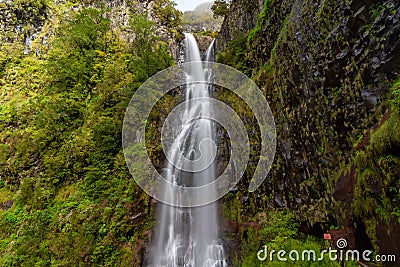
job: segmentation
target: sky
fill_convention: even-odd
[[[208,2],[212,2],[212,0],[175,0],[174,2],[178,3],[177,4],[176,9],[180,10],[181,11],[189,11],[194,10],[194,8],[198,5],[202,3]]]

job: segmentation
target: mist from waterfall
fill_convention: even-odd
[[[212,74],[207,68],[207,64],[201,61],[201,55],[196,41],[193,35],[186,33],[185,38],[185,62],[194,62],[186,71],[185,101],[187,101],[182,119],[184,123],[180,124],[180,130],[170,149],[170,158],[177,162],[167,163],[162,175],[171,182],[183,186],[199,186],[210,183],[217,178],[215,157],[206,151],[213,151],[212,143],[207,142],[204,151],[200,153],[199,148],[200,140],[211,139],[216,143],[216,133],[214,123],[208,119],[198,117],[211,117],[212,111],[211,106],[206,99],[211,97],[212,87],[206,83],[212,79]],[[150,262],[150,267],[226,267],[227,263],[218,228],[218,207],[216,202],[204,206],[188,208],[170,206],[162,203],[158,203],[158,224],[154,239]],[[182,157],[179,157],[180,153],[189,160],[198,160],[211,163],[206,169],[199,172],[185,172],[177,168]],[[214,49],[214,40],[205,54],[205,61],[213,61]],[[179,204],[179,196],[174,196]],[[212,196],[216,192],[207,192]],[[186,171],[192,166],[185,166]],[[199,84],[198,81],[205,81]]]

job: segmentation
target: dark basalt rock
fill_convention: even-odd
[[[336,184],[336,187],[333,193],[334,200],[338,200],[343,201],[348,199],[352,197],[352,195],[356,181],[356,170],[353,166],[348,174],[342,174],[339,178]]]
[[[237,29],[248,34],[254,27],[258,29],[246,44],[243,63],[265,94],[274,114],[278,133],[277,152],[271,174],[270,186],[260,188],[257,193],[265,196],[274,195],[265,207],[272,203],[276,207],[288,207],[298,212],[299,216],[311,223],[327,221],[331,212],[340,225],[346,225],[346,233],[337,233],[347,235],[353,247],[365,243],[358,233],[362,227],[364,218],[343,218],[339,212],[325,209],[326,199],[332,196],[335,200],[347,203],[352,200],[353,190],[357,180],[357,172],[353,167],[346,172],[341,169],[354,151],[354,139],[378,123],[388,106],[389,86],[400,73],[400,1],[385,1],[361,0],[343,1],[288,1],[271,1],[266,12],[259,16],[260,9],[244,12],[246,6],[256,6],[257,0],[242,0],[235,2],[222,27],[217,47],[221,52],[226,46],[227,42],[234,38],[233,32]],[[398,226],[392,222],[385,226],[391,231],[399,230]],[[380,247],[384,238],[383,232],[377,232]],[[259,15],[258,24],[253,20]],[[315,207],[316,203],[320,203],[322,208]],[[349,227],[356,221],[357,227]],[[247,27],[242,21],[247,18]],[[346,207],[342,206],[343,212],[347,212]],[[333,184],[332,189],[326,184]]]
[[[239,0],[232,4],[229,14],[225,18],[221,27],[221,28],[217,43],[217,50],[222,50],[227,44],[230,41],[236,37],[235,34],[238,32],[247,32],[252,29],[253,29],[256,24],[258,14],[262,11],[264,0],[255,0],[251,1],[243,0]]]
[[[0,203],[0,209],[4,210],[8,210],[9,209],[13,206],[14,202],[13,200],[10,200],[3,203]]]
[[[400,20],[400,12],[391,12],[399,9],[399,3],[392,1],[385,2],[385,9],[372,17],[376,5],[368,0],[354,0],[348,5],[343,1],[328,3],[320,1],[306,1],[301,2],[286,1],[270,4],[268,11],[258,23],[259,31],[247,48],[250,70],[268,63],[274,70],[271,84],[263,85],[264,79],[256,81],[263,86],[270,104],[275,114],[278,130],[278,153],[285,163],[277,168],[283,169],[284,177],[275,177],[276,184],[288,184],[290,191],[292,182],[297,181],[300,173],[303,181],[314,175],[319,179],[328,175],[326,167],[319,162],[327,162],[330,167],[337,168],[338,161],[332,156],[333,151],[340,151],[344,154],[351,152],[352,145],[347,136],[354,135],[376,123],[376,118],[380,115],[376,112],[388,93],[388,82],[396,77],[400,67],[399,34],[398,25],[393,23]],[[256,6],[256,1],[236,1],[233,5],[230,13],[225,20],[218,41],[218,50],[223,49],[227,42],[233,38],[232,31],[237,30],[247,32],[255,27],[254,17],[259,15],[260,9],[255,9],[251,12],[243,6]],[[313,152],[324,146],[332,151],[324,151],[322,156]],[[247,24],[241,23],[248,18]],[[320,187],[321,192],[326,191]]]
[[[398,231],[400,225],[398,221],[393,221],[389,222],[389,223],[381,221],[377,227],[377,235],[378,241],[380,248],[380,255],[396,255],[397,262],[400,257],[400,231]],[[384,266],[391,267],[397,267],[399,263],[395,262],[385,262]]]

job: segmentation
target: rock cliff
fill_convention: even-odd
[[[353,236],[373,218],[388,231],[364,229],[376,246],[382,248],[387,234],[395,241],[396,231],[400,226],[395,218],[381,224],[378,214],[373,213],[366,217],[354,212],[353,203],[358,199],[353,193],[361,179],[362,171],[349,171],[358,143],[371,128],[376,129],[389,107],[390,89],[400,70],[400,3],[396,1],[371,1],[367,0],[337,1],[309,1],[305,0],[287,1],[266,0],[264,6],[257,0],[239,0],[233,2],[229,13],[225,19],[217,43],[219,61],[236,67],[252,77],[263,91],[274,113],[278,136],[277,151],[273,168],[263,187],[253,194],[246,194],[243,186],[242,208],[250,214],[271,206],[295,210],[306,225],[313,224],[322,225],[322,231],[333,225],[337,227],[355,225],[356,229],[348,230]],[[381,185],[369,185],[383,195],[390,191],[381,190]],[[384,201],[396,206],[396,200],[392,197]],[[394,183],[389,176],[385,176],[387,183]],[[399,244],[395,245],[395,251],[399,255]],[[304,227],[304,231],[312,232],[310,227]],[[361,243],[360,239],[353,242],[354,246]],[[268,201],[261,201],[268,197]]]
[[[104,8],[108,9],[102,16],[109,18],[111,22],[111,28],[118,30],[128,41],[135,37],[130,32],[126,30],[128,26],[131,12],[142,14],[157,24],[156,32],[163,42],[168,43],[171,55],[176,59],[178,56],[178,47],[182,37],[182,31],[180,23],[181,18],[181,14],[170,5],[168,1],[137,0],[133,1],[123,1],[125,0],[111,1],[92,0],[84,1],[62,1],[56,0],[51,4],[44,0],[13,1],[5,0],[0,2],[0,42],[22,41],[25,47],[24,54],[35,53],[39,55],[48,51],[54,31],[61,20],[60,17],[64,17],[70,19],[73,13],[85,7]]]

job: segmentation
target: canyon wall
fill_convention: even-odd
[[[385,150],[375,158],[368,158],[372,162],[378,162],[380,157],[394,157],[389,169],[396,169],[395,174],[378,176],[373,173],[366,179],[365,167],[355,164],[357,155],[368,148],[360,143],[368,143],[371,133],[379,128],[390,116],[391,88],[400,71],[400,3],[396,1],[372,1],[368,0],[336,1],[309,1],[305,0],[287,1],[266,0],[260,12],[260,2],[255,0],[233,1],[229,14],[225,18],[217,43],[219,61],[238,68],[256,81],[268,100],[275,117],[278,137],[275,163],[262,188],[254,193],[248,193],[242,184],[240,204],[245,213],[249,215],[272,206],[292,209],[303,222],[302,231],[319,235],[333,226],[343,230],[331,233],[350,239],[352,248],[372,243],[383,252],[395,251],[399,257],[400,243],[394,240],[390,250],[384,243],[389,239],[398,240],[399,223],[397,217],[393,215],[398,207],[398,197],[391,193],[391,188],[398,188],[396,183],[400,174],[395,163],[399,156],[399,139],[387,144],[392,150]],[[387,214],[384,221],[377,211],[382,207],[386,207],[382,213]],[[375,192],[372,197],[359,191]],[[383,168],[373,170],[379,173],[385,173]],[[361,208],[360,202],[368,203]]]

